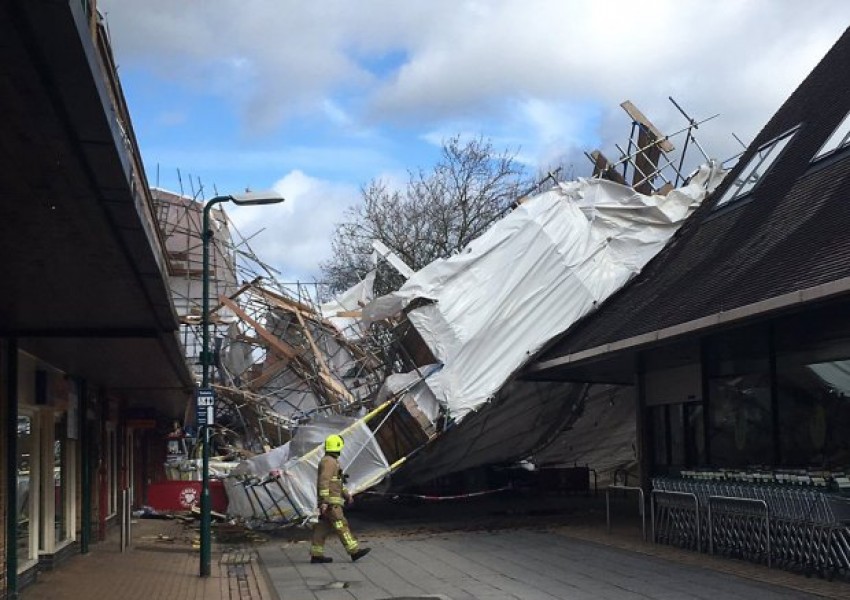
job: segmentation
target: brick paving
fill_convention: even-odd
[[[36,582],[21,592],[21,600],[73,600],[84,599],[159,600],[275,600],[256,559],[256,552],[249,545],[212,545],[211,577],[199,578],[199,555],[197,549],[197,531],[174,521],[142,519],[134,523],[133,547],[122,554],[116,530],[111,531],[108,541],[91,545],[89,554],[74,556],[54,570],[40,573]]]

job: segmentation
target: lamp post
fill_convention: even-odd
[[[209,302],[209,246],[213,233],[210,228],[210,211],[215,204],[230,202],[240,205],[256,205],[273,204],[283,202],[284,198],[274,191],[218,196],[211,199],[204,206],[202,220],[202,345],[201,353],[202,375],[201,390],[206,392],[210,387],[209,374],[211,360],[209,338],[210,313]],[[199,438],[202,442],[202,479],[201,502],[200,553],[200,577],[208,577],[211,572],[211,502],[209,484],[209,459],[210,455],[209,442],[209,429],[212,423],[208,421],[199,432]]]

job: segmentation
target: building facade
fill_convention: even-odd
[[[0,108],[6,116],[0,136],[0,151],[5,159],[0,181],[5,214],[0,223],[0,267],[5,281],[0,301],[0,439],[2,446],[0,505],[4,526],[0,531],[0,597],[13,597],[42,570],[56,567],[67,556],[85,552],[119,520],[123,506],[144,504],[144,484],[162,464],[151,464],[149,446],[159,425],[183,414],[194,383],[177,334],[179,325],[168,286],[168,265],[150,194],[105,29],[92,1],[39,1],[4,3],[0,8],[1,76]]]
[[[636,386],[643,484],[652,476],[701,467],[737,469],[805,469],[842,474],[850,468],[850,316],[850,246],[847,242],[850,228],[850,81],[843,73],[850,62],[850,34],[846,33],[762,130],[718,189],[683,226],[679,234],[631,283],[542,354],[527,376],[537,379],[604,382]]]
[[[831,577],[850,574],[850,220],[850,83],[846,73],[850,58],[849,29],[769,121],[717,189],[685,223],[677,235],[636,278],[544,352],[525,375],[531,379],[628,385],[634,389],[639,481],[652,513],[652,539]]]

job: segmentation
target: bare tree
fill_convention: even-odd
[[[347,209],[345,222],[338,224],[332,242],[333,258],[321,265],[324,276],[334,290],[342,290],[354,284],[371,268],[369,260],[372,240],[380,240],[416,271],[436,259],[451,256],[481,234],[510,207],[528,185],[523,168],[516,160],[516,154],[508,151],[495,152],[491,142],[481,137],[464,142],[456,136],[443,142],[441,158],[430,170],[409,171],[409,178],[404,190],[391,190],[385,181],[374,180],[362,188],[362,202]],[[376,284],[376,293],[385,293],[397,288],[403,280],[391,267],[380,265]]]

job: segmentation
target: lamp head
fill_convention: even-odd
[[[249,192],[238,194],[234,194],[229,197],[231,201],[238,205],[261,205],[281,203],[285,200],[277,191],[270,190],[259,192]]]

